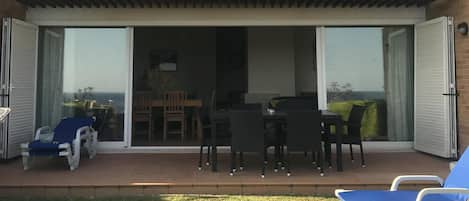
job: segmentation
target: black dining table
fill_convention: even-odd
[[[323,124],[328,125],[334,125],[336,129],[336,165],[339,172],[343,171],[342,160],[342,146],[343,124],[343,120],[340,114],[325,110],[321,110],[321,120]],[[229,111],[217,111],[212,114],[211,120],[212,122],[211,132],[212,144],[216,145],[216,138],[217,124],[221,124],[227,122],[229,118]],[[264,111],[263,116],[264,120],[278,120],[285,119],[287,114],[283,112],[270,112]],[[212,145],[211,168],[213,172],[217,171],[217,147]],[[331,132],[329,131],[324,134],[330,134]]]

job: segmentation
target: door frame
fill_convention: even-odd
[[[326,28],[329,26],[316,26],[316,49],[317,71],[317,83],[318,105],[318,109],[323,110],[327,110],[327,92],[326,65],[325,61],[326,53],[326,43],[325,45],[326,37]],[[383,149],[392,152],[398,152],[403,149],[406,150],[413,150],[413,141],[366,141],[363,143],[367,146],[373,147],[375,149],[379,149],[379,147],[383,147]],[[355,27],[372,27],[368,25],[362,25],[360,26],[352,26]],[[380,26],[389,26],[384,24]],[[341,27],[339,26],[331,26],[334,27]],[[350,27],[348,26],[342,26],[345,27]]]
[[[106,141],[102,142],[98,141],[98,151],[105,150],[116,150],[129,148],[131,144],[131,139],[132,123],[131,125],[132,117],[132,106],[133,72],[133,57],[134,27],[125,27],[127,34],[127,41],[126,41],[128,49],[128,54],[129,60],[128,58],[127,74],[125,94],[124,101],[124,124],[123,141]],[[90,27],[93,28],[102,28],[100,27]]]

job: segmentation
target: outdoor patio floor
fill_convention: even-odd
[[[30,170],[23,171],[20,159],[0,162],[0,193],[15,194],[21,195],[35,193],[42,195],[49,194],[72,194],[78,191],[90,196],[98,196],[103,188],[108,193],[122,195],[126,193],[132,194],[181,193],[238,194],[257,194],[261,193],[280,194],[331,194],[334,188],[371,189],[387,189],[395,176],[406,174],[430,174],[445,177],[449,171],[447,160],[415,152],[408,153],[366,153],[367,168],[361,168],[357,153],[355,162],[351,162],[348,154],[344,152],[344,172],[338,172],[333,168],[325,168],[325,177],[320,177],[319,171],[313,169],[309,158],[305,158],[302,154],[292,156],[291,176],[287,177],[285,171],[274,172],[271,164],[267,167],[265,179],[260,178],[260,165],[258,160],[251,156],[246,156],[246,171],[236,173],[234,176],[229,176],[229,158],[227,154],[222,154],[219,158],[219,172],[211,172],[209,167],[205,166],[202,171],[197,170],[198,154],[99,154],[91,160],[83,156],[78,169],[70,172],[64,159],[41,158],[34,161]],[[428,184],[416,183],[409,183],[402,188],[418,188]],[[53,188],[55,192],[50,193]]]

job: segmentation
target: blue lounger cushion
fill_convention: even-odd
[[[92,126],[93,122],[94,122],[92,118],[66,118],[61,121],[54,130],[54,136],[52,142],[41,142],[40,140],[36,140],[30,143],[29,142],[30,154],[35,155],[59,155],[59,145],[65,143],[72,143],[72,142],[76,136],[76,131],[80,128],[84,126]]]
[[[451,171],[444,183],[444,187],[447,188],[464,188],[469,189],[469,147],[468,147],[458,161],[456,165]]]
[[[356,190],[352,191],[347,191],[338,193],[338,197],[343,201],[415,201],[419,192],[417,191],[405,191],[401,190],[395,191],[373,190]],[[443,188],[464,188],[469,189],[469,147],[468,147],[458,161],[455,167],[451,171],[444,183]],[[431,194],[424,197],[422,201],[467,201],[469,198],[469,196],[462,194]]]
[[[41,142],[40,140],[36,140],[28,144],[29,145],[30,151],[29,151],[31,155],[57,155],[59,154],[59,150],[58,148],[59,144],[57,143],[47,142],[49,143]]]
[[[89,126],[91,127],[93,123],[93,119],[91,118],[66,118],[61,121],[54,130],[54,135],[53,142],[57,142],[61,143],[72,142],[75,137],[76,133],[76,131],[80,128],[84,126]]]
[[[417,191],[407,191],[401,190],[397,191],[375,190],[357,190],[353,191],[339,193],[339,198],[343,201],[415,201],[419,192]],[[466,201],[464,198],[457,195],[443,194],[432,194],[424,197],[422,201]]]

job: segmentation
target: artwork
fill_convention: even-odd
[[[157,51],[152,51],[150,55],[150,68],[153,69],[157,69],[160,71],[176,71],[177,69],[177,52],[174,50],[155,50]]]

